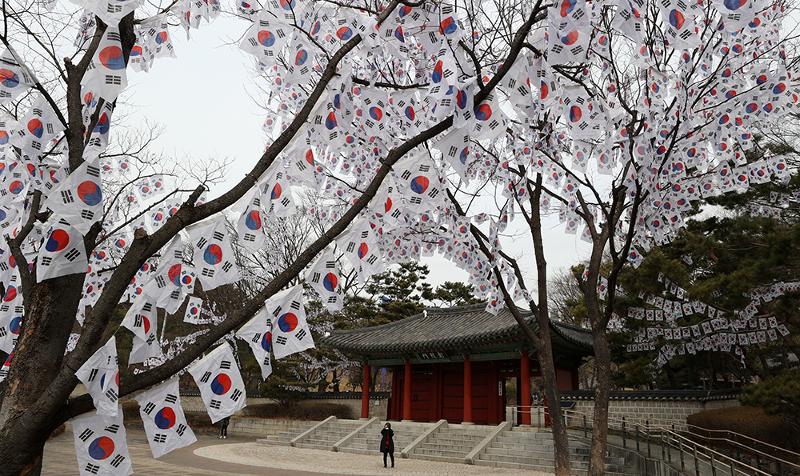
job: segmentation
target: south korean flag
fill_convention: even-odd
[[[331,312],[336,312],[342,309],[343,305],[343,300],[339,283],[341,275],[336,265],[336,256],[331,252],[322,255],[312,267],[306,272],[306,279],[319,295],[322,302],[326,308]]]
[[[354,268],[359,271],[359,278],[365,281],[368,276],[382,272],[384,268],[383,260],[381,259],[380,248],[375,234],[367,220],[362,220],[354,226],[350,232],[338,241],[339,246],[344,249],[344,253],[350,261]]]
[[[262,308],[255,317],[245,324],[236,334],[236,336],[246,341],[253,351],[255,359],[259,364],[262,373],[262,377],[265,381],[272,373],[271,357],[272,339],[272,330],[271,321],[265,309]]]
[[[256,252],[262,249],[266,241],[266,235],[264,231],[264,219],[261,202],[261,194],[258,187],[252,192],[254,193],[247,206],[237,223],[237,232],[239,236],[240,242],[244,248],[251,252]]]
[[[10,140],[10,144],[20,149],[23,156],[28,156],[32,158],[38,158],[48,151],[48,143],[64,130],[64,126],[59,120],[52,107],[43,97],[39,97],[25,116],[19,122],[19,126],[15,131]]]
[[[90,414],[71,419],[80,476],[99,475],[117,476],[133,474],[132,463],[128,453],[125,428],[124,429],[122,411],[117,411],[116,416],[112,417]]]
[[[194,262],[198,275],[198,279],[202,282],[204,291],[208,291],[223,285],[233,283],[240,279],[240,272],[234,261],[234,256],[224,217],[194,226],[190,231],[190,235],[194,249]]]
[[[232,415],[246,406],[246,393],[243,381],[235,361],[231,347],[228,343],[224,343],[190,366],[188,370],[194,379],[198,387],[210,418],[213,423]]]
[[[20,333],[23,320],[24,307],[20,301],[19,304],[9,303],[3,303],[0,307],[0,351],[9,354],[13,351]]]
[[[70,274],[85,273],[89,267],[82,234],[62,218],[50,227],[45,239],[39,250],[36,265],[36,277],[38,282]]]
[[[81,83],[82,87],[93,92],[108,102],[113,102],[127,84],[126,71],[126,61],[123,54],[120,33],[117,27],[109,26],[103,34],[96,52],[89,65]]]
[[[4,104],[15,99],[30,87],[35,84],[34,78],[29,74],[27,70],[16,58],[10,51],[5,51],[0,57],[0,104]]]
[[[273,337],[272,344],[272,349],[276,359],[281,359],[292,354],[315,347],[307,322],[303,302],[303,285],[297,285],[273,296],[264,305],[270,319]]]
[[[180,403],[179,386],[178,376],[176,376],[160,385],[140,394],[135,398],[140,407],[139,412],[142,419],[150,448],[154,458],[158,458],[174,450],[188,446],[197,441],[195,435],[188,424]]]
[[[132,349],[129,358],[129,365],[146,362],[151,358],[159,358],[163,356],[162,350],[156,334],[157,324],[157,314],[156,307],[150,299],[142,293],[134,302],[128,310],[120,326],[127,328],[134,335]]]
[[[201,298],[197,297],[190,297],[188,301],[183,321],[187,323],[194,324],[200,324],[204,323],[202,315],[203,302]]]
[[[84,385],[91,396],[98,415],[111,416],[116,416],[118,411],[119,385],[119,374],[115,336],[112,336],[105,345],[99,348],[76,372],[76,376]]]
[[[84,236],[94,224],[103,217],[103,200],[99,158],[94,159],[86,161],[76,169],[54,190],[49,194],[45,204],[55,215],[67,221]]]
[[[192,265],[184,261],[184,244],[180,236],[176,236],[165,248],[161,255],[158,267],[152,278],[143,286],[143,293],[150,297],[157,307],[165,309],[168,314],[174,314],[185,300],[186,296],[192,293],[194,289],[195,273]]]

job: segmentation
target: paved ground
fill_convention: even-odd
[[[512,476],[522,475],[535,476],[540,473],[425,461],[397,458],[395,469],[384,469],[380,453],[373,456],[348,454],[317,450],[265,445],[255,443],[253,438],[239,438],[232,436],[225,441],[208,434],[197,434],[198,442],[189,447],[174,451],[157,460],[152,457],[143,430],[128,428],[127,439],[135,473],[143,475],[206,476],[237,475],[308,476],[317,474],[336,475],[394,475],[398,476],[447,475],[460,476],[496,474]],[[45,449],[43,474],[54,476],[78,475],[72,432],[69,428],[65,433],[49,441]]]

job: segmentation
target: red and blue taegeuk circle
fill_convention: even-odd
[[[346,26],[342,26],[344,27],[340,27],[336,32],[336,35],[339,39],[343,41],[347,41],[351,38],[353,34],[352,29]]]
[[[125,60],[121,48],[117,46],[112,45],[104,48],[100,51],[98,56],[101,63],[107,68],[111,70],[121,70],[125,69]]]
[[[458,28],[457,22],[452,16],[448,16],[440,22],[439,28],[440,34],[445,35],[450,35],[456,32]]]
[[[11,319],[11,320],[9,324],[9,330],[12,334],[17,335],[19,334],[21,326],[22,320],[22,316],[16,316]]]
[[[171,428],[175,425],[176,421],[176,415],[174,410],[170,407],[162,407],[156,414],[154,417],[154,422],[156,426],[160,429],[165,430]]]
[[[54,229],[51,233],[45,245],[45,248],[47,251],[52,253],[61,251],[69,245],[70,241],[70,237],[68,232],[62,229]]]
[[[258,41],[261,45],[268,48],[273,46],[275,43],[275,35],[268,30],[260,30],[257,35]]]
[[[257,210],[252,210],[247,213],[245,220],[245,224],[247,228],[254,231],[261,229],[262,224],[260,212]]]
[[[42,138],[44,131],[43,123],[37,118],[33,118],[28,121],[27,127],[28,131],[33,135],[38,138]]]
[[[277,322],[280,329],[284,333],[293,331],[297,328],[298,324],[298,319],[297,315],[291,312],[287,312],[279,317]]]
[[[102,201],[102,193],[100,185],[93,181],[87,180],[78,185],[77,190],[78,197],[86,204],[90,206],[94,206],[99,205]]]
[[[322,283],[324,288],[329,292],[334,292],[338,285],[338,278],[335,273],[329,272],[324,277]]]
[[[232,383],[231,379],[227,374],[223,373],[218,373],[211,382],[210,385],[212,392],[217,395],[223,395],[227,393],[232,387]]]
[[[170,282],[176,286],[181,286],[182,263],[175,263],[170,266],[167,271],[168,278]]]
[[[481,103],[474,108],[475,118],[480,121],[485,121],[489,120],[492,116],[493,111],[490,104],[486,103]]]
[[[0,82],[3,87],[9,88],[13,88],[19,85],[20,83],[18,75],[13,71],[8,69],[0,68]]]
[[[267,352],[269,352],[271,348],[272,333],[270,332],[265,332],[262,337],[260,344],[263,350]]]
[[[415,177],[410,181],[409,185],[412,191],[418,194],[423,194],[428,188],[430,184],[429,179],[425,176],[420,175],[420,176]]]
[[[90,444],[88,448],[88,453],[90,457],[96,460],[105,460],[113,454],[115,449],[115,445],[112,438],[105,436],[101,436],[94,439]]]
[[[359,259],[363,259],[369,252],[369,248],[366,242],[362,242],[359,246],[357,252]]]
[[[223,253],[222,249],[219,245],[215,244],[211,244],[205,249],[203,257],[205,262],[211,265],[216,265],[221,262],[223,257]]]

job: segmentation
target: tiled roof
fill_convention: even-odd
[[[357,329],[335,331],[323,338],[324,342],[340,350],[365,355],[395,355],[427,352],[469,351],[504,344],[525,341],[524,334],[509,311],[505,307],[495,316],[485,311],[486,303],[446,308],[428,308],[422,313],[388,324]],[[560,323],[551,323],[551,332],[554,348],[565,347],[574,352],[591,353],[591,334],[583,329]],[[535,328],[537,324],[534,315],[529,311],[524,311],[525,320]]]

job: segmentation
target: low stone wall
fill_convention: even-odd
[[[361,400],[350,398],[314,398],[303,401],[336,404],[350,406],[352,418],[359,419],[361,412]],[[181,404],[184,412],[191,413],[206,413],[206,409],[200,396],[189,396],[185,395],[181,397]],[[369,417],[376,417],[380,419],[385,419],[388,412],[388,399],[384,398],[370,398]],[[258,398],[248,397],[247,400],[248,405],[253,405],[261,403],[270,403],[275,401],[267,398]]]
[[[626,426],[633,428],[637,425],[643,428],[648,424],[653,427],[674,427],[679,431],[687,431],[686,418],[690,415],[704,410],[740,406],[737,392],[726,393],[722,392],[713,393],[709,392],[655,392],[612,392],[611,398],[609,402],[609,418],[619,420],[625,419]],[[571,402],[575,404],[573,410],[586,415],[590,419],[594,409],[594,403],[593,396],[584,392],[580,394],[574,391],[572,396],[567,392],[562,398],[562,402]],[[582,426],[582,421],[569,421],[569,426]]]

